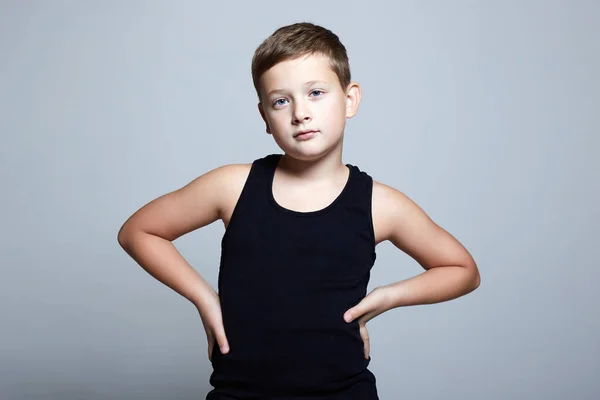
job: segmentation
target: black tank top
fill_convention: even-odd
[[[223,238],[218,283],[224,327],[230,346],[230,352],[222,355],[216,343],[212,355],[213,370],[209,381],[214,388],[206,399],[313,399],[378,400],[374,376],[367,368],[371,360],[364,359],[364,348],[357,319],[347,324],[343,318],[345,311],[357,304],[365,297],[371,269],[376,259],[374,234],[371,214],[372,178],[357,167],[347,164],[350,171],[348,180],[340,195],[326,208],[311,212],[298,212],[281,207],[273,198],[272,185],[275,170],[282,155],[273,154],[254,161]]]

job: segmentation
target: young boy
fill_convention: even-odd
[[[377,315],[396,307],[446,301],[469,293],[480,285],[478,269],[469,252],[451,235],[433,222],[416,204],[398,190],[377,181],[354,165],[342,163],[342,146],[346,119],[355,116],[361,99],[361,87],[351,80],[346,50],[336,35],[327,29],[308,23],[298,23],[278,29],[257,48],[252,63],[252,75],[259,100],[258,107],[267,131],[285,154],[272,154],[248,164],[222,166],[200,176],[182,188],[151,201],[130,217],[119,231],[118,240],[127,253],[151,275],[192,302],[199,311],[208,339],[208,356],[214,369],[209,381],[214,387],[206,399],[311,399],[378,400],[375,377],[367,368],[371,359],[366,323]],[[171,243],[176,238],[220,219],[226,228],[223,240],[217,292],[190,266]],[[377,288],[365,295],[377,243],[388,240],[413,258],[426,270],[416,277]]]

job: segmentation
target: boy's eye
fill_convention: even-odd
[[[285,98],[281,98],[274,101],[273,105],[276,106],[283,106],[287,100]],[[324,92],[320,90],[314,90],[310,92],[311,95],[315,95],[312,97],[320,97]]]

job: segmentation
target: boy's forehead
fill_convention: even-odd
[[[262,75],[260,82],[263,91],[267,93],[274,90],[290,88],[300,86],[311,81],[323,81],[332,84],[337,83],[337,76],[330,66],[330,61],[326,56],[318,55],[308,55],[296,59],[283,61],[273,66]]]

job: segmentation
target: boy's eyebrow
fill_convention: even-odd
[[[321,80],[313,80],[304,83],[304,86],[310,86],[317,83],[323,83],[327,84],[328,82]],[[275,93],[282,93],[286,92],[285,89],[273,89],[275,90],[271,90],[267,95],[268,96],[270,96]]]

